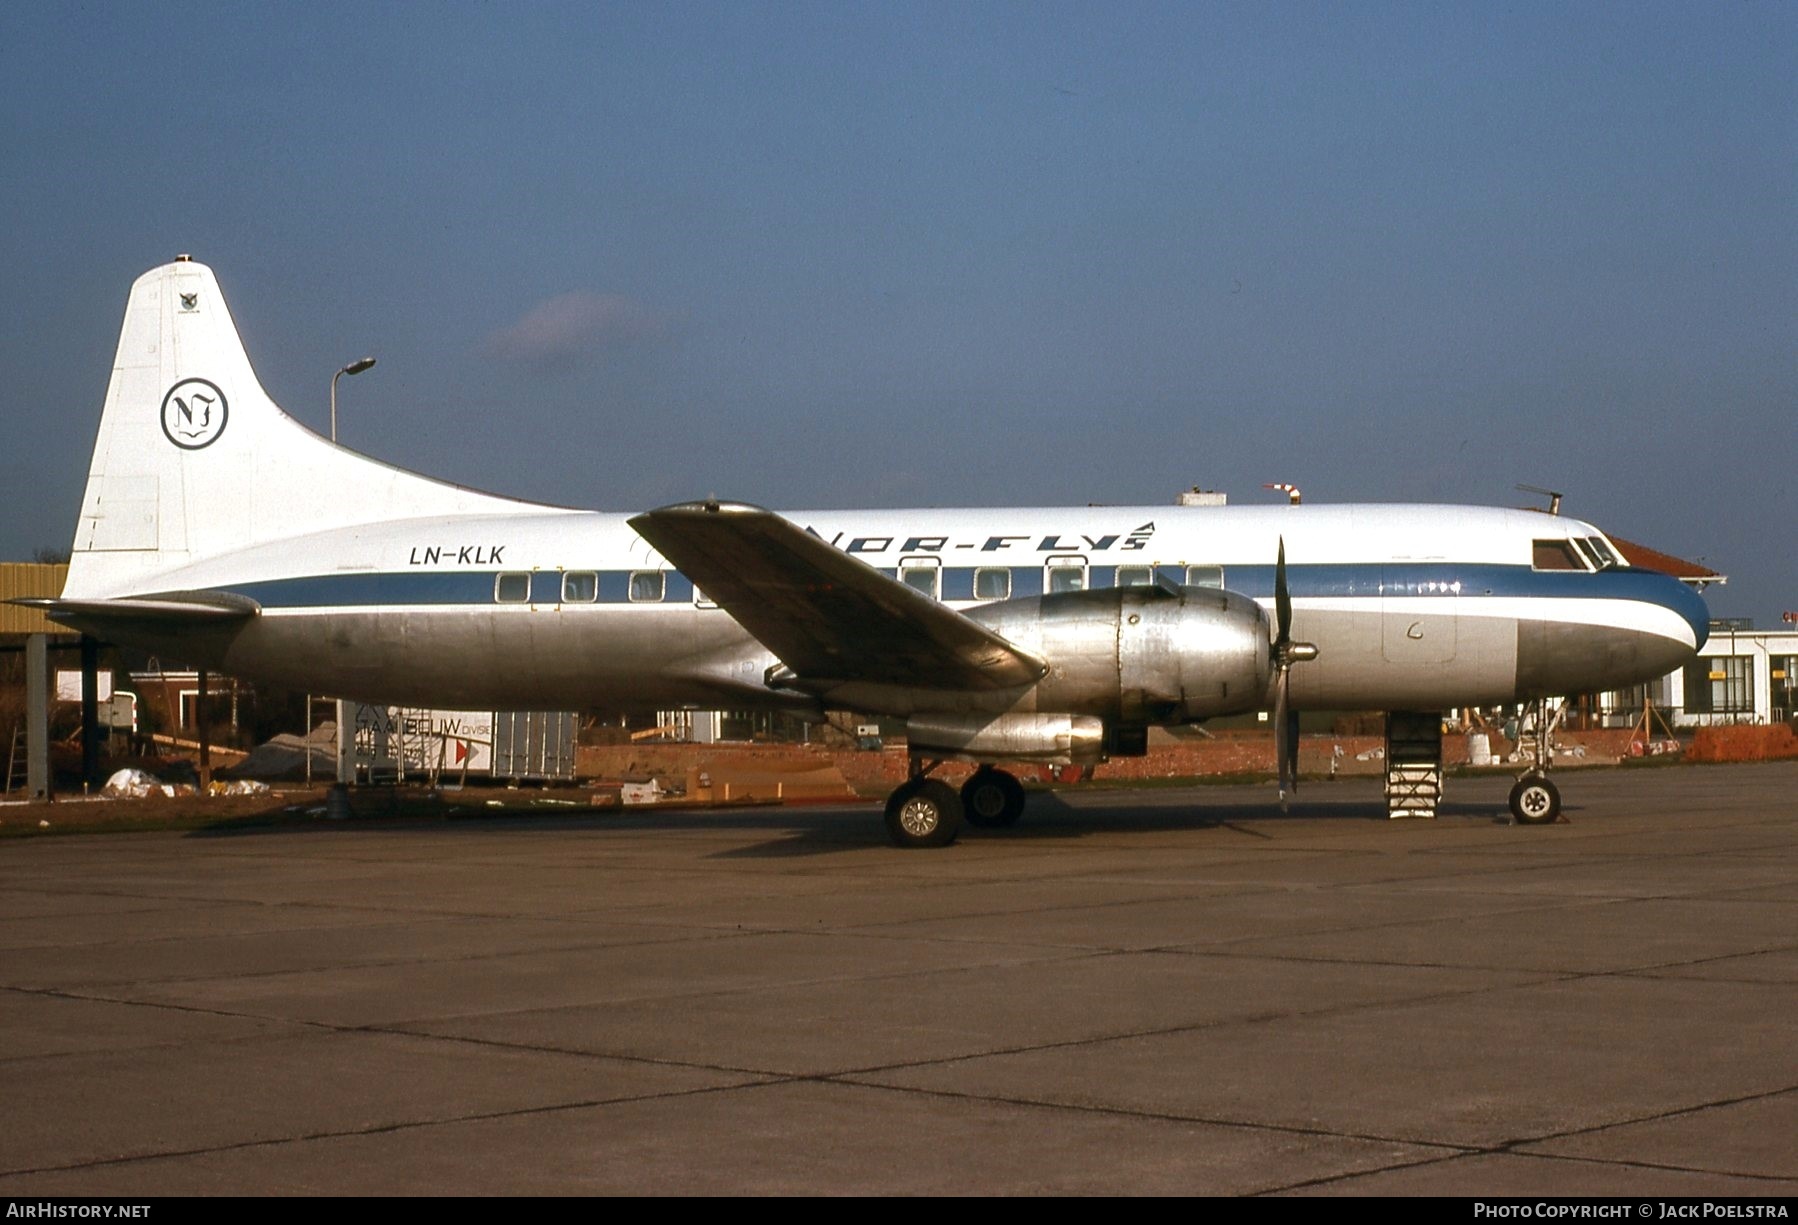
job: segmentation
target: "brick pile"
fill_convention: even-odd
[[[1798,737],[1789,724],[1764,725],[1706,726],[1699,728],[1685,757],[1690,761],[1717,763],[1759,761],[1798,757]]]
[[[658,778],[675,785],[687,784],[691,770],[703,770],[716,779],[771,780],[783,775],[821,780],[838,776],[863,794],[877,794],[905,780],[909,762],[904,745],[890,745],[878,751],[831,749],[816,745],[640,743],[610,746],[581,746],[577,751],[577,772],[581,778],[611,781]],[[1194,777],[1271,776],[1276,766],[1271,732],[1234,730],[1209,737],[1155,743],[1146,757],[1113,759],[1095,768],[1100,778],[1139,780]],[[1333,759],[1337,772],[1346,775],[1378,775],[1383,772],[1382,737],[1375,735],[1305,735],[1300,743],[1300,770],[1305,775],[1328,775]],[[1585,761],[1617,760],[1627,753],[1629,730],[1556,733],[1558,747],[1583,746]],[[1085,771],[1016,764],[1006,766],[1027,781],[1073,780]],[[1469,764],[1468,737],[1448,734],[1443,743],[1445,762],[1451,767]],[[951,762],[938,769],[936,775],[956,784],[975,769],[971,764]],[[1512,751],[1511,743],[1496,738],[1490,746],[1500,759]],[[1580,759],[1562,755],[1563,763]]]

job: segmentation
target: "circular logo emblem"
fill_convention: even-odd
[[[161,410],[161,424],[164,433],[173,444],[183,449],[194,450],[204,448],[217,440],[225,430],[228,416],[228,407],[223,393],[214,383],[203,379],[189,378],[178,383],[166,393]]]

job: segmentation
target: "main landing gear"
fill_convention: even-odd
[[[1022,786],[1013,775],[983,764],[962,786],[960,795],[966,818],[973,825],[984,828],[1002,828],[1015,824],[1022,815],[1025,804],[1025,793]]]
[[[925,762],[914,758],[911,763],[911,777],[888,796],[884,816],[892,844],[905,849],[948,846],[956,840],[964,818],[976,827],[995,828],[1013,825],[1022,814],[1026,796],[1016,777],[988,766],[981,766],[958,791],[947,783],[928,775],[941,764],[940,760]]]

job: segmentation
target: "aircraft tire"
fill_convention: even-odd
[[[1561,799],[1558,789],[1547,777],[1540,775],[1529,775],[1518,781],[1510,792],[1509,807],[1517,823],[1530,825],[1554,823],[1560,815]]]
[[[959,832],[963,817],[962,803],[956,789],[936,779],[913,779],[891,792],[886,805],[885,818],[890,838],[895,846],[905,849],[944,847],[954,842]]]
[[[965,818],[971,824],[980,828],[1003,828],[1015,824],[1022,815],[1025,805],[1025,792],[1016,778],[1007,772],[983,766],[970,776],[961,789],[960,796]]]

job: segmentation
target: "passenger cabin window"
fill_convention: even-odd
[[[1205,587],[1222,589],[1225,585],[1223,567],[1214,565],[1191,565],[1186,568],[1185,585],[1191,587]]]
[[[1540,571],[1584,571],[1588,568],[1582,563],[1569,541],[1565,539],[1540,539],[1533,542],[1533,569]]]
[[[565,603],[593,603],[597,600],[598,586],[597,574],[593,572],[566,572],[563,576],[561,600]]]
[[[531,575],[527,573],[502,573],[496,576],[495,585],[495,598],[498,603],[529,603],[531,592]]]
[[[974,580],[974,595],[977,600],[1005,600],[1010,598],[1011,588],[1011,574],[1008,568],[984,567],[976,569]]]
[[[1124,587],[1148,586],[1154,584],[1154,570],[1149,566],[1119,566],[1116,573],[1116,586]]]
[[[1052,594],[1082,591],[1086,588],[1086,566],[1082,563],[1074,562],[1052,563],[1047,568],[1047,590]]]
[[[933,598],[939,598],[938,584],[941,569],[935,565],[916,565],[900,567],[900,579],[905,585]]]
[[[634,602],[660,602],[664,599],[665,583],[665,574],[660,571],[633,571],[630,576],[629,587],[629,601]]]

